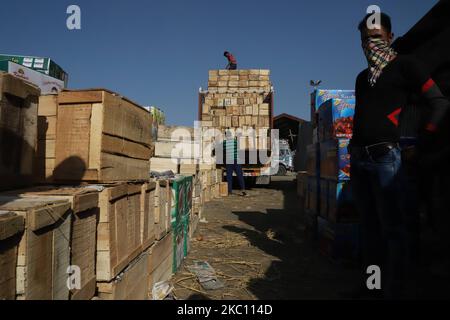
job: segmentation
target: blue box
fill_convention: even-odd
[[[331,99],[322,104],[319,108],[318,113],[318,128],[319,140],[320,142],[338,138],[351,138],[353,133],[353,122],[355,110],[355,99]]]
[[[350,154],[348,150],[348,146],[351,140],[348,139],[336,139],[320,143],[320,176],[323,178],[333,179],[339,181],[345,181],[350,180]]]
[[[322,89],[318,89],[314,91],[313,96],[313,100],[316,112],[319,109],[322,104],[331,99],[355,99],[355,91],[353,90],[334,90]]]

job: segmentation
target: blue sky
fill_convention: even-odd
[[[207,87],[208,70],[222,68],[227,64],[222,52],[227,49],[236,56],[239,68],[271,69],[275,91],[275,114],[284,112],[309,120],[309,79],[322,79],[324,88],[337,89],[353,89],[355,76],[364,68],[365,61],[361,51],[356,27],[370,4],[377,4],[392,17],[396,35],[405,34],[438,0],[345,0],[341,1],[323,0],[239,0],[218,1],[214,0],[133,0],[121,1],[91,0],[55,0],[27,1],[3,2],[0,23],[2,34],[0,53],[7,53],[51,57],[69,73],[69,88],[103,87],[118,92],[143,105],[156,105],[165,110],[168,124],[191,125],[197,116],[198,87]],[[79,4],[82,14],[81,31],[69,31],[66,27],[66,8],[71,4]]]

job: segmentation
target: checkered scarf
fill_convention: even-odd
[[[389,63],[396,58],[397,54],[395,50],[390,47],[389,43],[384,40],[380,39],[369,38],[363,45],[363,49],[367,59],[369,66],[369,78],[368,80],[371,86],[375,85],[383,70]]]

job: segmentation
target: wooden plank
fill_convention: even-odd
[[[0,241],[4,240],[13,236],[24,231],[24,218],[12,212],[6,211],[0,211]]]
[[[151,156],[151,150],[150,146],[145,145],[129,141],[119,137],[110,136],[105,134],[102,137],[101,151],[107,153],[138,159],[142,159],[148,161]],[[91,148],[93,145],[91,143]]]
[[[14,300],[16,295],[16,267],[18,247],[18,241],[17,236],[15,237],[9,237],[8,239],[0,241],[0,300]]]
[[[99,208],[93,208],[85,211],[81,211],[73,215],[73,227],[71,241],[71,264],[79,267],[82,275],[81,280],[81,289],[75,289],[71,291],[71,300],[87,300],[91,298],[95,295],[95,284],[96,280],[95,271],[96,245],[96,231],[99,213]]]
[[[122,184],[122,185],[104,189],[100,194],[99,198],[100,216],[100,222],[98,227],[97,244],[97,281],[110,281],[115,277],[137,256],[142,252],[140,227],[141,215],[140,205],[142,185],[132,185]],[[119,195],[120,191],[124,191],[124,186],[126,187],[125,192],[121,197],[112,197]]]
[[[39,97],[38,116],[49,117],[56,117],[57,113],[58,95],[41,95]]]
[[[89,162],[90,122],[92,107],[89,103],[82,105],[60,105],[58,109],[57,136],[56,149],[56,164],[54,175],[56,180],[67,180],[80,181],[84,176],[86,169],[88,169]]]
[[[60,220],[55,226],[53,233],[53,251],[52,258],[53,256],[52,293],[52,300],[69,300],[69,289],[67,286],[67,270],[70,264],[70,247],[72,215],[68,214],[63,221]]]
[[[99,298],[106,300],[148,300],[147,283],[147,278],[148,254],[142,254],[127,267],[119,279],[108,283],[98,283],[97,285]]]
[[[11,189],[28,185],[32,183],[34,166],[34,158],[36,150],[37,138],[37,116],[39,89],[32,85],[18,78],[2,72],[0,75],[0,154],[7,154],[8,157],[0,157],[0,190]]]
[[[151,145],[151,126],[152,120],[150,113],[146,110],[119,97],[104,91],[103,112],[103,132],[110,135],[126,138],[128,140],[140,143],[147,145]]]
[[[141,241],[142,249],[145,250],[153,244],[155,240],[155,200],[156,184],[153,182],[149,183],[142,184],[141,199]]]
[[[58,94],[58,100],[59,104],[83,104],[102,103],[103,99],[102,91],[64,91]]]
[[[101,161],[102,141],[103,137],[102,133],[103,129],[103,104],[97,103],[92,105],[92,109],[90,123],[90,131],[89,150],[89,154],[88,167],[90,168],[97,169],[101,168]]]
[[[178,159],[162,158],[152,157],[150,160],[150,170],[152,171],[161,172],[171,170],[175,173],[179,173],[179,163]]]
[[[105,182],[123,181],[132,180],[144,180],[148,179],[150,170],[150,164],[148,160],[136,159],[110,154],[102,152],[101,156],[101,160],[102,166],[100,173],[99,180]]]

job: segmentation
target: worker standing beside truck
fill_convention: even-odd
[[[380,16],[381,25],[369,25],[372,15],[367,15],[360,24],[358,28],[361,34],[362,47],[368,62],[368,68],[358,75],[355,88],[356,102],[353,137],[350,143],[352,187],[356,207],[361,217],[361,229],[364,281],[361,296],[375,293],[366,289],[367,268],[374,265],[380,267],[381,275],[381,292],[384,298],[400,298],[404,295],[406,277],[407,253],[409,244],[405,235],[409,232],[405,219],[405,200],[403,192],[405,171],[402,165],[402,150],[400,146],[400,137],[399,122],[402,109],[406,107],[412,94],[417,93],[423,96],[433,111],[419,137],[418,148],[425,151],[427,145],[432,143],[444,116],[449,107],[449,102],[442,94],[425,70],[421,62],[410,56],[399,55],[391,47],[393,36],[390,17],[382,12]]]
[[[236,59],[230,52],[226,51],[225,50],[224,55],[228,60],[228,64],[226,68],[228,70],[236,70],[237,68],[237,63]]]
[[[233,172],[235,172],[238,180],[239,185],[241,189],[241,195],[246,197],[247,193],[245,191],[245,183],[241,164],[240,164],[237,147],[237,138],[232,130],[228,128],[225,134],[224,146],[224,150],[226,169],[228,189],[228,194],[232,195]]]

